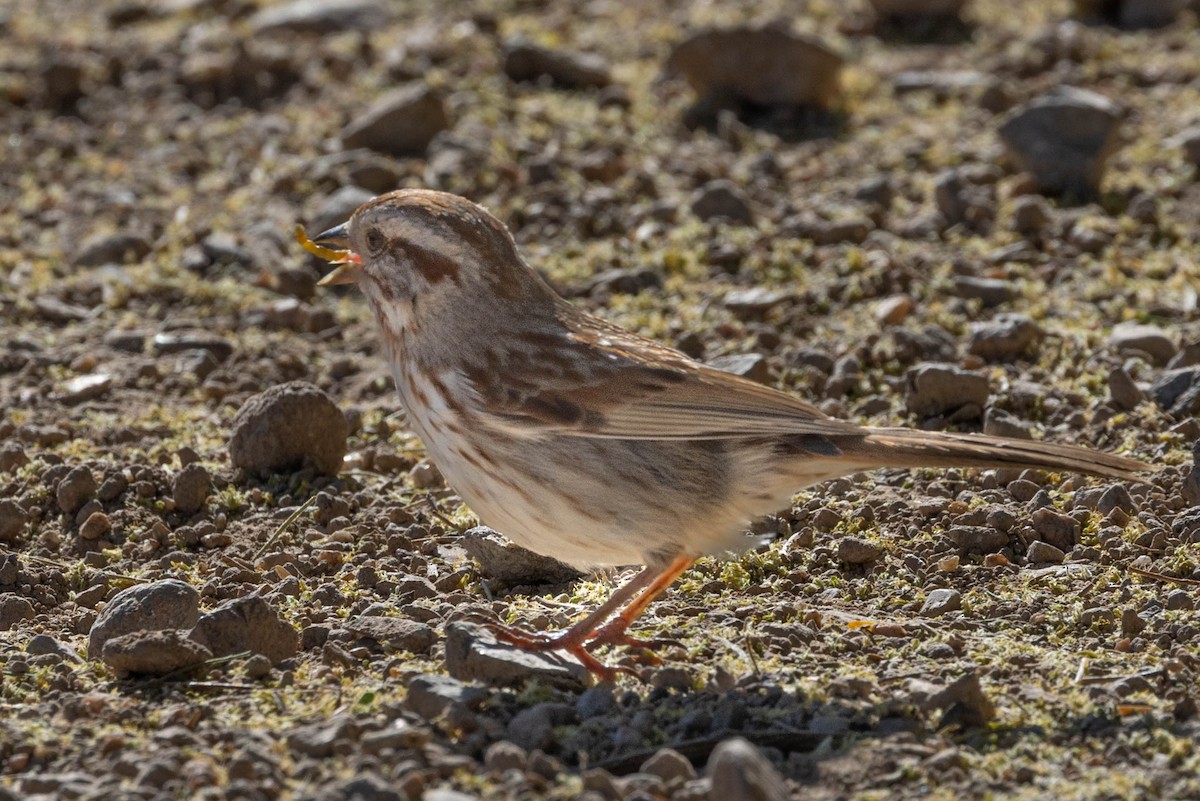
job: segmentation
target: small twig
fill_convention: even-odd
[[[751,663],[754,676],[761,677],[762,673],[758,661],[754,652],[753,644],[749,641],[749,636],[744,638],[746,646],[744,653],[745,652]]]
[[[436,501],[441,499],[435,499],[432,493],[427,493],[421,499],[426,506],[430,514],[449,528],[453,529],[455,525],[436,505]]]
[[[723,645],[736,656],[740,656],[755,665],[753,657],[742,647],[730,640],[722,636],[713,633],[710,638]]]
[[[1077,677],[1076,683],[1085,686],[1106,684],[1131,678],[1141,678],[1147,681],[1154,679],[1161,679],[1165,677],[1165,671],[1159,668],[1149,670],[1138,673],[1121,675],[1113,674],[1091,676]]]
[[[1139,576],[1175,583],[1187,586],[1200,586],[1200,580],[1190,579],[1149,571],[1131,566],[1127,568],[1129,572]]]
[[[242,684],[222,682],[198,681],[190,681],[183,685],[188,689],[234,690],[247,692],[262,689],[262,685],[252,684]]]
[[[311,496],[292,513],[273,533],[254,555],[254,560],[261,558],[266,552],[271,547],[276,543],[286,529],[310,506],[315,503],[316,495]]]
[[[188,675],[198,669],[207,669],[248,658],[254,654],[249,650],[219,657],[215,657],[183,667],[158,677],[159,682],[168,682]]]
[[[66,571],[73,567],[71,563],[30,554],[22,554],[17,557],[21,560],[39,563],[44,566],[51,567]],[[95,570],[110,579],[116,579],[136,584],[149,582],[148,578],[141,578],[112,572],[103,568],[96,568],[85,564],[85,568]]]

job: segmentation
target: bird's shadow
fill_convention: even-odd
[[[600,768],[617,777],[635,773],[662,748],[675,749],[701,773],[719,744],[738,736],[757,746],[783,775],[802,785],[823,783],[826,771],[846,771],[892,743],[899,752],[925,742],[937,750],[952,746],[987,755],[1018,749],[1029,742],[1070,743],[1074,747],[1105,750],[1109,744],[1139,731],[1144,737],[1162,733],[1177,737],[1194,737],[1200,728],[1195,715],[1185,720],[1146,715],[1122,717],[1101,698],[1093,711],[1061,718],[1058,725],[972,723],[955,704],[943,710],[922,710],[897,696],[860,704],[841,699],[818,699],[757,677],[730,689],[677,690],[655,689],[645,694],[613,688],[614,707],[609,713],[556,727],[556,745],[546,751],[571,768]],[[653,744],[622,748],[618,743],[623,727],[645,710],[652,715],[655,725]],[[823,763],[843,761],[852,756],[850,766],[822,768]],[[887,763],[885,754],[874,761]]]

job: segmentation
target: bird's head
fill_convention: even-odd
[[[364,293],[382,324],[417,323],[436,315],[494,315],[514,306],[527,306],[551,290],[522,259],[512,238],[502,223],[481,207],[456,195],[431,190],[403,189],[374,198],[358,208],[347,222],[320,234],[313,240],[320,248],[336,248],[347,252],[339,265],[322,280],[322,284],[356,283]]]

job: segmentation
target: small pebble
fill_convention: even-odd
[[[79,535],[82,539],[89,540],[95,540],[106,535],[110,532],[112,527],[110,518],[104,512],[96,511],[89,515],[79,529]]]
[[[922,615],[935,617],[951,612],[961,609],[961,593],[955,589],[940,588],[934,590],[928,594],[920,612]]]
[[[882,552],[879,546],[860,538],[847,536],[838,539],[838,557],[840,561],[852,565],[859,565],[871,563],[878,559]]]
[[[72,469],[60,482],[56,490],[56,497],[60,509],[69,514],[73,514],[95,495],[97,487],[95,479],[88,467],[79,466]]]
[[[1030,544],[1027,553],[1027,558],[1030,563],[1037,564],[1041,564],[1052,563],[1057,564],[1065,561],[1065,554],[1061,549],[1040,540],[1036,540]]]

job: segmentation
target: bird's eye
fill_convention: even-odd
[[[372,230],[367,233],[367,245],[372,255],[379,255],[385,248],[387,243],[384,235],[379,230]]]

